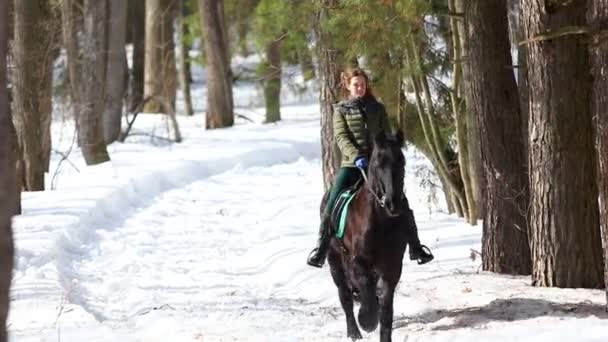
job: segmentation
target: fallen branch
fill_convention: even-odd
[[[125,141],[139,113],[141,113],[144,107],[149,101],[154,100],[158,101],[161,105],[167,116],[169,116],[170,122],[173,129],[174,142],[178,143],[182,141],[182,137],[176,117],[176,113],[173,107],[165,97],[157,96],[149,96],[144,99],[140,105],[139,104],[133,113],[132,112],[133,117],[131,121],[128,121],[128,125],[126,130],[119,135],[118,141],[123,142]]]

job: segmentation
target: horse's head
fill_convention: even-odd
[[[400,214],[403,206],[401,205],[402,201],[404,182],[404,173],[405,159],[401,149],[405,140],[401,130],[395,136],[383,133],[379,134],[375,137],[373,151],[370,159],[369,172],[369,180],[371,188],[376,194],[381,206],[385,208],[389,216],[396,216]]]

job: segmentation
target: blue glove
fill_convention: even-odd
[[[366,169],[368,165],[368,161],[366,157],[362,156],[360,156],[355,159],[355,166],[360,169]]]

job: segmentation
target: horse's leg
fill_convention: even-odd
[[[380,300],[380,342],[391,342],[392,340],[393,307],[394,293],[399,277],[383,277],[382,282],[382,292]]]
[[[378,324],[378,302],[376,294],[377,278],[373,275],[369,266],[361,259],[358,256],[353,262],[353,267],[354,279],[356,286],[359,291],[359,297],[361,305],[358,315],[358,321],[361,328],[368,332],[374,331]]]
[[[334,249],[330,249],[328,259],[330,267],[332,279],[337,287],[341,305],[346,316],[347,330],[347,336],[353,340],[362,338],[362,336],[355,320],[353,308],[353,298],[352,293],[348,285],[343,264],[342,264],[340,256]]]

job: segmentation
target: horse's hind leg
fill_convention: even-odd
[[[329,257],[329,261],[332,278],[338,289],[339,297],[343,310],[346,316],[347,330],[347,336],[353,340],[362,338],[362,336],[355,320],[353,308],[353,298],[352,293],[347,283],[343,266],[338,255],[332,250],[330,250]]]

